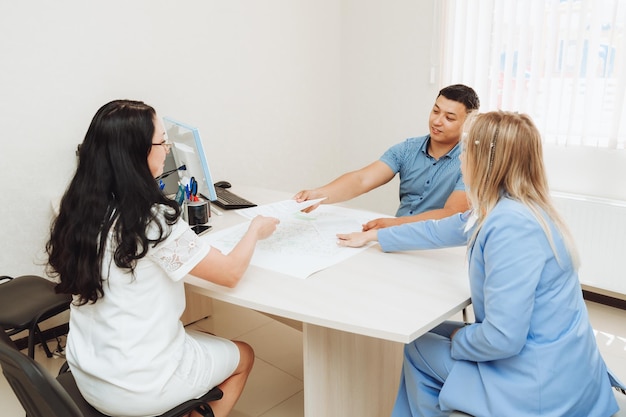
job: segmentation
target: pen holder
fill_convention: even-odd
[[[210,223],[210,206],[208,201],[184,201],[183,206],[183,218],[187,221],[190,226],[203,225]]]

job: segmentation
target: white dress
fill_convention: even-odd
[[[117,416],[143,416],[160,414],[186,400],[200,396],[229,377],[237,367],[240,353],[234,342],[198,332],[186,332],[179,319],[185,308],[184,284],[182,278],[207,255],[211,247],[196,236],[183,219],[172,226],[169,237],[155,247],[150,247],[146,256],[138,260],[134,275],[117,267],[112,260],[112,242],[109,234],[109,246],[103,260],[104,296],[95,303],[71,306],[70,327],[67,343],[67,359],[80,391],[90,404],[105,414]],[[157,227],[148,230],[148,236],[154,236]]]

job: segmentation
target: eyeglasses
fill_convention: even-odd
[[[152,143],[152,146],[163,146],[166,151],[169,151],[171,148],[172,144],[173,143],[167,140],[160,143]]]

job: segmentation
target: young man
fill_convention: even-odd
[[[479,98],[473,89],[464,85],[456,84],[444,88],[439,92],[429,117],[429,135],[408,139],[388,149],[380,159],[358,170],[344,174],[320,188],[301,191],[294,196],[295,201],[302,201],[326,197],[323,203],[328,204],[349,200],[389,182],[396,174],[400,174],[400,187],[399,191],[400,205],[394,218],[381,218],[372,220],[363,226],[363,231],[423,220],[444,218],[459,212],[464,212],[469,208],[460,168],[460,141],[465,121],[471,113],[479,108]],[[313,210],[318,205],[310,207],[307,211]]]

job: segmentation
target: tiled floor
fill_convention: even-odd
[[[302,335],[298,330],[274,320],[260,313],[214,301],[214,314],[209,318],[192,325],[224,337],[245,341],[252,345],[256,353],[256,362],[243,394],[230,417],[300,417],[304,415],[303,404]],[[588,302],[592,325],[594,326],[599,347],[608,365],[622,380],[626,380],[626,311]],[[4,378],[0,378],[0,417],[24,416],[24,412]],[[64,359],[59,358],[47,359],[39,348],[36,356],[55,376]]]

